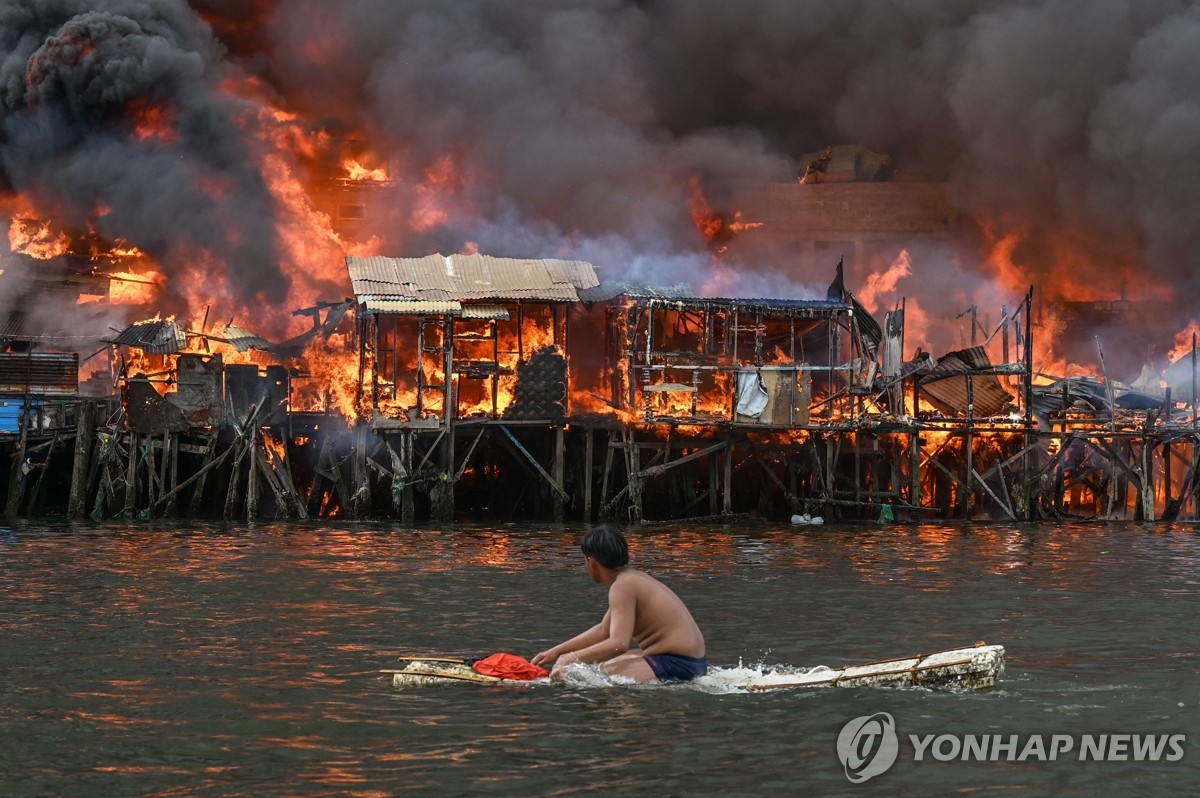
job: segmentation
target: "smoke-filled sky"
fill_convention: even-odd
[[[159,260],[165,270],[222,269],[228,292],[272,303],[296,295],[280,218],[290,214],[264,174],[263,159],[279,153],[278,112],[325,143],[356,137],[390,168],[395,223],[376,231],[378,254],[403,256],[460,250],[468,241],[492,255],[581,257],[595,261],[605,277],[692,281],[712,261],[689,215],[688,183],[698,176],[716,197],[736,182],[793,180],[799,156],[831,144],[855,142],[891,155],[898,172],[949,180],[956,205],[995,239],[1016,235],[1013,258],[1034,285],[1065,269],[1099,298],[1115,298],[1123,288],[1147,297],[1175,298],[1181,325],[1194,317],[1186,301],[1200,288],[1200,5],[1176,0],[822,0],[586,0],[411,0],[2,0],[0,15],[0,190],[32,198],[41,212],[130,241]],[[914,284],[946,275],[981,284],[996,276],[978,252],[949,263],[913,262]],[[406,225],[424,200],[416,186],[436,174],[448,214],[432,225]],[[787,272],[785,264],[732,264],[756,288]],[[826,274],[787,276],[776,285],[828,283]],[[288,155],[287,168],[303,175],[314,159]],[[144,128],[165,122],[171,133],[147,136]]]

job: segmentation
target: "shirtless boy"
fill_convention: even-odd
[[[628,546],[624,535],[614,527],[602,524],[586,533],[581,544],[587,568],[594,581],[607,586],[609,607],[600,623],[575,637],[536,655],[531,661],[539,666],[554,662],[551,678],[562,681],[566,665],[576,662],[601,663],[603,673],[630,677],[639,683],[657,681],[688,681],[707,673],[704,638],[689,611],[676,594],[656,579],[629,566]],[[631,652],[631,640],[640,648]]]

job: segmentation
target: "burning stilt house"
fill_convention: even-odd
[[[463,418],[523,418],[559,420],[567,416],[568,315],[579,300],[579,291],[599,284],[592,265],[581,261],[500,259],[476,254],[407,258],[347,258],[347,264],[359,306],[361,398],[370,405],[374,427],[435,426]],[[584,349],[593,342],[579,341]]]

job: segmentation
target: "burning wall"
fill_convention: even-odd
[[[1191,318],[1197,253],[1194,102],[1188,45],[1200,26],[1196,8],[1175,2],[1113,2],[1104,14],[1081,15],[1070,0],[921,6],[856,2],[612,2],[401,4],[202,0],[29,0],[0,10],[0,38],[8,55],[0,69],[0,190],[6,223],[29,215],[36,233],[11,251],[56,244],[59,230],[80,230],[137,248],[160,279],[151,284],[156,312],[246,321],[254,311],[279,310],[259,326],[274,341],[299,329],[286,310],[347,293],[340,255],[385,252],[482,251],[583,259],[630,281],[667,285],[687,276],[707,295],[819,297],[812,272],[795,266],[797,252],[762,260],[730,250],[715,259],[691,220],[693,186],[700,184],[719,213],[748,225],[762,222],[730,200],[738,184],[792,184],[805,155],[832,141],[855,141],[891,156],[896,176],[924,174],[945,185],[951,209],[979,234],[927,248],[908,240],[912,273],[880,296],[881,308],[908,296],[910,314],[1012,303],[1033,283],[1048,297],[1079,301],[1112,299],[1121,278],[1183,329]],[[322,199],[332,171],[345,176],[347,191],[378,198],[373,216],[363,202]],[[920,343],[939,352],[965,343],[930,339]],[[346,163],[344,141],[356,141],[356,169]]]

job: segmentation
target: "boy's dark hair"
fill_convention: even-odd
[[[615,569],[627,565],[629,561],[628,546],[625,536],[620,530],[611,525],[603,524],[593,528],[586,533],[581,542],[581,548],[584,555],[592,557],[601,565],[610,569]]]

